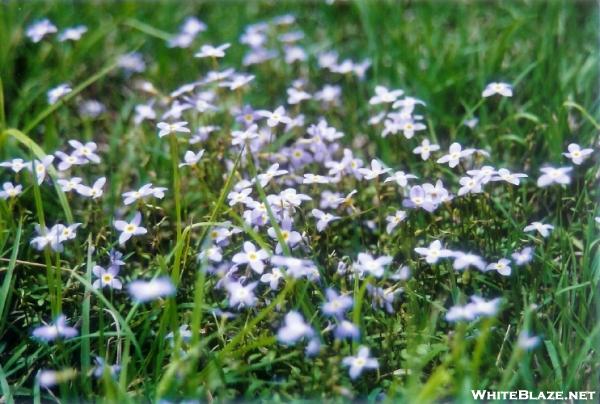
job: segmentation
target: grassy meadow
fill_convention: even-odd
[[[591,1],[88,1],[9,1],[0,2],[0,401],[5,402],[292,402],[472,402],[474,389],[493,391],[599,391],[600,232],[598,134],[600,130],[598,4]]]

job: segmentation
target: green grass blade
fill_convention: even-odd
[[[81,342],[81,365],[82,375],[84,382],[84,387],[86,394],[90,394],[92,387],[90,378],[87,376],[91,366],[91,355],[90,338],[84,338]],[[85,292],[82,308],[82,317],[81,336],[86,336],[90,334],[90,306],[91,296],[90,292]],[[93,260],[92,259],[92,254],[94,250],[92,243],[92,235],[90,234],[87,241],[88,248],[87,252],[86,269],[85,280],[91,284]]]
[[[21,218],[18,225],[12,249],[12,253],[10,259],[4,278],[0,292],[0,319],[2,319],[0,326],[0,331],[4,328],[5,324],[4,320],[8,314],[8,307],[5,305],[10,301],[10,297],[13,292],[13,276],[17,258],[18,256],[20,241],[22,232],[23,218]]]

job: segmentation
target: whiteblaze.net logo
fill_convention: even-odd
[[[474,400],[542,400],[546,401],[557,400],[594,400],[596,396],[596,391],[572,391],[568,392],[558,391],[547,391],[535,392],[527,390],[501,391],[479,390],[470,390]]]

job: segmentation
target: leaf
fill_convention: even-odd
[[[0,329],[3,329],[5,324],[4,318],[8,314],[6,304],[13,290],[12,285],[13,274],[16,263],[22,231],[23,218],[21,218],[18,225],[12,249],[12,252],[8,266],[0,292],[0,319],[2,319]]]
[[[563,102],[563,106],[568,107],[574,108],[581,112],[582,115],[598,130],[600,130],[600,125],[592,116],[587,110],[580,105],[574,102],[570,101]]]
[[[545,340],[544,342],[552,364],[554,369],[555,377],[558,386],[563,386],[563,375],[561,366],[561,362],[558,356],[558,354],[554,345],[551,340]]]
[[[90,332],[90,307],[91,293],[85,293],[82,305],[82,317],[81,336],[87,336]],[[87,375],[91,365],[91,358],[90,339],[86,338],[81,341],[81,366],[83,375]],[[92,260],[92,254],[94,249],[92,243],[92,235],[90,232],[87,242],[88,246],[86,268],[86,280],[91,284],[92,268],[93,263]],[[89,377],[84,377],[86,393],[89,394],[91,391],[91,382]]]

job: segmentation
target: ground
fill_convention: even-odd
[[[473,401],[472,391],[599,391],[598,283],[600,279],[598,185],[598,6],[593,2],[332,1],[157,2],[8,2],[0,4],[0,162],[0,258],[0,388],[4,399],[128,402],[197,400],[320,401]],[[38,41],[30,29],[46,17],[55,28]],[[66,27],[86,26],[79,40],[60,41]],[[425,140],[440,147],[426,159],[414,151]],[[44,171],[44,177],[10,163],[18,157]],[[462,146],[457,165],[444,162],[455,142]],[[579,161],[572,143],[592,152]],[[226,44],[221,58],[217,50],[200,47]],[[191,41],[183,47],[171,47],[174,39]],[[527,176],[504,178],[501,169]],[[75,177],[82,180],[71,189],[66,183]],[[327,84],[340,90],[328,98]],[[60,151],[75,159],[70,168]],[[247,63],[249,57],[264,58],[260,63]],[[438,240],[439,256],[431,256]],[[83,150],[92,141],[97,150]]]

